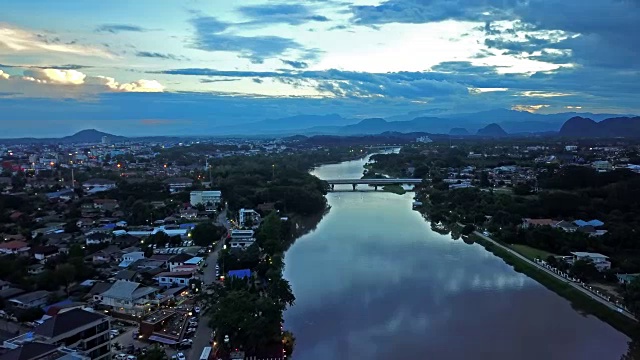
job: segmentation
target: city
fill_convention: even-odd
[[[640,360],[640,81],[639,2],[606,0],[297,0],[190,1],[122,0],[13,0],[0,5],[0,329],[0,360],[393,360],[397,359],[588,360]]]

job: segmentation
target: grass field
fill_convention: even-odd
[[[538,258],[545,260],[550,256],[554,256],[556,255],[551,253],[524,245],[516,244],[512,244],[514,245],[510,245],[511,248],[522,255],[531,260]]]

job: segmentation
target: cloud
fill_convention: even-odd
[[[148,126],[167,125],[171,124],[175,122],[174,120],[164,119],[142,119],[141,121],[140,119],[140,124]]]
[[[292,68],[299,69],[305,69],[309,67],[308,63],[301,61],[297,61],[287,60],[281,59],[281,62],[292,67]]]
[[[178,56],[173,54],[153,52],[141,51],[139,51],[134,54],[138,57],[149,58],[155,58],[167,60],[171,60],[180,61],[186,59],[182,56]]]
[[[106,32],[116,34],[114,33],[127,32],[144,32],[149,30],[140,27],[135,25],[121,24],[105,24],[100,26],[95,29],[96,32]]]
[[[510,109],[517,111],[534,113],[543,108],[549,107],[551,105],[545,104],[539,104],[537,105],[513,105]]]
[[[250,23],[245,25],[264,24],[275,24],[280,23],[292,25],[300,25],[312,21],[323,22],[330,21],[326,16],[314,14],[309,7],[299,4],[265,4],[261,5],[242,6],[237,10],[244,16],[251,19]]]
[[[233,24],[222,22],[213,17],[205,16],[200,16],[191,20],[192,25],[194,26],[196,31],[193,46],[198,49],[208,51],[218,51],[235,52],[239,53],[241,57],[249,59],[252,63],[262,63],[265,59],[276,57],[291,50],[296,50],[304,52],[308,54],[316,52],[315,50],[307,49],[299,43],[291,39],[277,36],[264,35],[258,36],[243,36],[226,32]]]
[[[51,38],[42,34],[38,34],[6,25],[0,24],[0,54],[11,55],[22,52],[27,53],[44,53],[48,52],[59,53],[63,53],[76,55],[106,58],[116,58],[113,54],[106,50],[97,47],[82,45],[73,42],[64,43],[58,38]]]
[[[214,79],[210,79],[204,78],[199,80],[200,83],[206,83],[225,82],[232,82],[242,80],[239,78],[228,78]]]
[[[4,80],[0,89],[1,91],[8,90],[12,90],[17,93],[27,96],[80,96],[84,94],[93,94],[106,91],[123,92],[163,92],[165,88],[162,84],[155,80],[149,80],[141,79],[137,81],[126,83],[118,83],[113,77],[99,76],[89,76],[77,70],[57,69],[40,69],[33,68],[24,70],[23,76],[10,76],[0,70],[0,80]]]

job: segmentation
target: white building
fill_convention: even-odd
[[[253,225],[257,225],[260,221],[260,214],[255,211],[256,210],[250,209],[245,209],[243,208],[239,210],[239,222],[240,226],[245,226],[246,221],[250,221]]]
[[[230,244],[232,248],[245,248],[249,246],[255,242],[254,234],[254,230],[231,230],[231,237]]]
[[[592,164],[593,168],[597,171],[600,172],[604,172],[611,171],[612,169],[612,164],[608,161],[601,160],[599,161],[594,161]]]
[[[194,278],[194,271],[182,271],[180,272],[163,272],[157,275],[155,278],[158,282],[159,286],[164,287],[170,287],[175,284],[184,286],[188,285],[190,280]]]
[[[118,280],[106,291],[100,295],[102,296],[101,304],[106,306],[111,307],[111,311],[125,314],[136,315],[142,315],[148,313],[153,305],[159,304],[159,300],[157,299],[158,289],[152,287],[148,287],[135,282]]]
[[[190,205],[195,206],[201,204],[205,205],[209,203],[216,206],[221,203],[221,191],[192,191],[190,194]]]
[[[598,253],[582,252],[572,252],[573,257],[573,261],[582,260],[591,261],[599,271],[607,270],[611,268],[611,262],[609,261],[607,256]]]
[[[128,253],[122,255],[122,261],[119,265],[119,267],[125,268],[132,264],[134,262],[138,260],[143,259],[145,258],[144,253],[145,252],[132,252]]]

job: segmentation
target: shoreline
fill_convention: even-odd
[[[512,254],[503,248],[480,236],[475,232],[469,236],[476,242],[485,248],[485,250],[500,258],[507,264],[513,267],[515,271],[522,273],[570,302],[571,306],[577,311],[592,315],[633,339],[640,334],[640,330],[638,327],[638,322],[616,311],[576,289],[571,285],[556,278],[544,272],[544,271]]]

